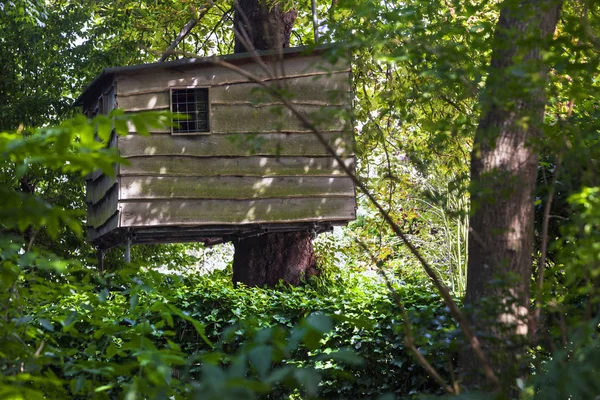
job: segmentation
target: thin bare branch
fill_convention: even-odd
[[[547,255],[549,222],[551,206],[553,201],[558,175],[562,160],[562,152],[558,157],[553,173],[551,184],[544,209],[541,237],[541,246],[540,250],[541,254],[538,264],[538,271],[537,282],[538,298],[541,294],[543,289],[545,269]],[[538,301],[533,317],[533,320],[531,326],[531,342],[535,345],[537,338],[537,331],[539,328],[541,316],[541,306]]]
[[[268,68],[258,53],[253,45],[251,40],[243,24],[239,24],[236,27],[235,20],[229,16],[229,18],[233,24],[233,29],[235,37],[239,40],[250,54],[252,58],[263,71],[270,77],[274,78],[276,74]],[[243,19],[246,26],[251,26],[249,21],[246,15],[237,2],[234,4],[235,12]]]
[[[309,119],[306,115],[299,112],[296,108],[281,92],[266,84],[264,80],[237,66],[214,57],[211,62],[236,72],[261,86],[269,93],[280,100],[307,129],[311,130],[330,155],[338,162],[339,166],[351,179],[358,188],[363,192],[396,234],[419,262],[436,287],[459,326],[478,360],[489,383],[496,388],[500,388],[500,381],[491,367],[480,341],[473,331],[469,322],[452,297],[449,289],[441,280],[435,271],[424,258],[415,246],[402,231],[400,227],[386,211],[362,181],[358,179],[351,168],[347,166],[342,158],[331,146],[320,131]]]
[[[427,360],[419,351],[415,344],[414,336],[412,332],[412,325],[408,317],[408,315],[399,295],[391,283],[388,276],[384,272],[381,264],[376,258],[365,243],[354,237],[355,242],[368,254],[372,262],[376,267],[379,274],[384,280],[389,291],[396,305],[399,309],[402,316],[405,334],[404,342],[418,362],[437,383],[447,392],[451,394],[458,394],[457,387],[450,386],[443,377],[439,373]]]
[[[195,26],[200,19],[206,14],[212,5],[212,1],[208,1],[206,5],[200,10],[199,10],[198,14],[189,20],[168,48],[163,54],[159,60],[159,62],[163,62],[171,55],[173,51],[178,45],[191,31]]]

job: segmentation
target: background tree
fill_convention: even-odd
[[[472,320],[488,335],[506,337],[521,335],[521,345],[511,349],[504,347],[489,352],[498,355],[497,365],[510,385],[515,375],[514,367],[524,366],[518,359],[523,356],[524,340],[527,334],[532,266],[534,212],[533,203],[536,186],[539,147],[543,129],[548,68],[544,61],[544,54],[549,49],[558,20],[561,1],[556,0],[520,2],[509,0],[503,3],[496,29],[488,78],[481,99],[482,111],[471,154],[471,187],[472,213],[470,221],[468,276],[465,302],[468,307],[481,310]],[[474,373],[481,368],[472,356],[466,356],[464,364],[468,373]],[[492,302],[491,308],[485,306],[486,300]]]

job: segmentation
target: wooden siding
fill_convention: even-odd
[[[97,203],[88,207],[87,222],[88,225],[94,228],[98,228],[107,222],[107,220],[117,212],[117,205],[119,193],[117,185],[114,185],[107,193],[103,199]]]
[[[223,86],[249,82],[250,80],[236,72],[222,66],[210,65],[199,65],[194,68],[188,68],[179,70],[171,69],[167,71],[162,70],[145,72],[137,72],[133,74],[123,74],[117,78],[117,97],[119,98],[123,95],[131,95],[135,93],[144,93],[158,91],[175,86]],[[272,61],[268,63],[270,73],[268,74],[258,65],[251,62],[239,66],[263,81],[268,82],[276,80],[296,78],[309,76],[328,75],[338,72],[350,72],[350,67],[347,60],[340,59],[335,66],[323,61],[320,56],[311,56],[288,59],[284,63],[283,74],[280,66],[282,62]]]
[[[104,232],[108,232],[116,227],[118,222],[116,217],[117,211],[119,190],[118,183],[118,178],[119,166],[115,164],[113,176],[104,174],[102,171],[96,171],[89,176],[86,182],[86,201],[88,205],[87,215],[88,235],[89,240],[94,240]],[[104,91],[99,111],[104,115],[109,114],[116,106],[115,98],[116,91],[114,85],[109,87]],[[112,147],[116,145],[116,139],[113,133],[108,145]]]
[[[130,124],[130,135],[117,137],[116,144],[126,161],[118,167],[117,181],[98,175],[87,193],[89,238],[102,243],[110,234],[116,237],[131,228],[153,227],[157,229],[169,229],[170,238],[176,236],[178,227],[206,226],[208,236],[214,235],[214,227],[227,226],[234,234],[250,224],[298,224],[335,222],[342,223],[354,219],[356,205],[354,185],[313,133],[278,101],[259,89],[259,85],[231,70],[219,66],[199,65],[191,68],[155,70],[132,74],[122,73],[116,76],[116,106],[130,113],[170,109],[170,87],[210,87],[210,134],[170,135],[170,129],[152,129],[149,136],[138,135]],[[324,64],[320,56],[289,58],[284,63],[285,76],[277,80],[271,78],[258,66],[251,62],[240,66],[269,84],[285,88],[297,110],[309,117],[323,133],[327,141],[344,159],[346,166],[354,169],[354,142],[349,111],[351,104],[350,70],[347,60],[333,65]],[[270,66],[280,71],[280,62],[272,62]]]
[[[238,103],[236,104],[211,105],[211,132],[216,133],[233,133],[280,132],[311,132],[289,109],[281,105],[268,105],[261,107]],[[329,118],[336,113],[341,113],[340,107],[320,105],[304,104],[295,106],[296,110],[309,118],[320,131],[339,131],[345,129],[347,125],[347,120],[340,118]]]
[[[94,172],[86,181],[86,203],[90,205],[94,205],[103,199],[107,193],[117,182],[119,171],[119,166],[114,164],[113,173],[109,175],[100,170]]]
[[[321,221],[350,220],[355,217],[355,209],[354,202],[343,198],[279,198],[277,199],[241,200],[200,200],[196,199],[184,200],[176,199],[147,201],[121,202],[120,227],[217,224],[233,224],[302,222]]]
[[[238,157],[201,157],[179,156],[154,156],[130,157],[127,164],[122,164],[120,172],[122,177],[131,176],[244,176],[262,177],[283,176],[339,176],[345,174],[333,157],[264,157],[260,156]],[[354,170],[354,158],[345,158],[345,164]]]
[[[209,117],[210,133],[217,134],[263,133],[268,132],[274,133],[283,132],[312,133],[291,111],[280,104],[271,103],[261,106],[241,103],[222,104],[212,104]],[[341,106],[329,106],[305,103],[294,106],[296,110],[308,118],[322,132],[349,130],[350,124],[349,117]],[[155,128],[151,127],[148,132],[156,134],[171,134],[171,127]],[[135,125],[129,121],[128,129],[131,134],[136,132]],[[201,135],[207,135],[204,131]],[[192,136],[193,134],[184,136]]]
[[[284,197],[354,197],[354,187],[350,177],[314,177],[271,177],[267,178],[247,177],[122,177],[120,200],[159,199],[179,198],[198,199],[246,199]]]
[[[88,224],[87,231],[88,240],[93,241],[101,237],[106,234],[113,232],[114,230],[118,228],[119,220],[119,215],[118,211],[111,215],[105,223],[96,228],[89,225]]]
[[[321,75],[284,79],[278,83],[294,104],[330,105],[346,105],[350,94],[349,81],[348,77],[349,73],[344,71],[335,73],[329,76]],[[248,82],[211,87],[211,104],[216,105],[242,103],[257,106],[272,103],[275,99],[256,83]],[[131,112],[149,110],[170,109],[169,88],[165,86],[155,91],[151,91],[124,93],[119,94],[118,107]],[[319,90],[315,91],[315,86],[319,86]]]
[[[220,156],[224,157],[258,155],[285,156],[323,156],[329,154],[327,150],[317,139],[313,134],[307,133],[282,134],[277,133],[251,135],[236,134],[228,135],[210,135],[172,136],[155,135],[143,136],[135,134],[118,138],[118,145],[122,158],[141,156],[185,156],[208,157]],[[348,156],[353,154],[353,143],[352,136],[343,132],[329,132],[323,134],[328,143],[335,148],[338,154]]]

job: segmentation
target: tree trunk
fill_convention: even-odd
[[[293,232],[289,233],[269,233],[244,239],[234,242],[235,249],[233,267],[233,283],[242,283],[248,286],[274,286],[281,280],[287,283],[295,285],[299,284],[303,278],[317,273],[311,235],[307,232]],[[264,50],[273,48],[288,47],[292,28],[297,15],[296,10],[282,11],[279,4],[269,8],[265,1],[255,0],[238,0],[235,10],[234,20],[235,36],[235,53],[247,51],[245,44],[249,42],[254,50]]]
[[[289,47],[290,38],[292,30],[297,14],[295,9],[283,12],[279,3],[271,8],[265,0],[238,0],[235,8],[234,21],[235,36],[234,53],[246,52],[253,49],[246,49],[245,42],[249,42],[252,46],[254,50],[264,50]]]
[[[526,338],[532,268],[534,210],[533,205],[538,160],[535,141],[541,137],[546,98],[544,91],[547,78],[547,69],[542,60],[542,52],[547,50],[558,20],[561,4],[560,0],[518,1],[508,0],[503,3],[495,34],[490,70],[481,101],[482,112],[476,133],[471,158],[471,185],[472,212],[470,220],[468,274],[465,305],[472,313],[473,322],[483,337],[496,337],[501,341],[485,341],[490,356],[496,359],[494,364],[506,384],[513,385],[519,369],[518,354],[522,354],[524,340],[512,341],[509,349],[507,338]],[[475,382],[480,381],[478,373],[479,366],[466,350],[462,358],[463,371]]]
[[[315,261],[311,236],[303,231],[294,233],[274,233],[257,236],[241,240],[235,243],[235,251],[233,269],[233,279],[235,283],[243,283],[248,286],[274,286],[281,280],[290,284],[297,285],[301,283],[303,277],[316,274]]]

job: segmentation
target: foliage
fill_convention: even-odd
[[[98,168],[109,172],[118,155],[103,147],[111,128],[131,117],[117,114],[91,122],[73,116],[72,99],[105,67],[155,61],[189,18],[197,16],[202,3],[187,1],[63,1],[11,0],[0,7],[0,154],[0,336],[0,397],[14,398],[257,397],[374,397],[387,391],[404,397],[417,392],[438,393],[438,389],[406,350],[398,310],[372,265],[373,260],[356,242],[366,243],[389,273],[414,325],[419,349],[447,381],[451,380],[458,343],[452,322],[417,264],[372,206],[359,196],[359,216],[343,236],[324,237],[316,244],[323,275],[306,287],[271,290],[232,287],[227,272],[200,276],[155,271],[156,266],[183,268],[198,261],[184,245],[136,247],[134,257],[144,265],[125,267],[117,248],[106,259],[113,268],[104,277],[89,269],[93,249],[83,240],[84,174]],[[494,1],[337,1],[318,4],[321,41],[345,42],[341,51],[352,50],[358,174],[457,295],[464,291],[468,202],[468,162],[479,110],[479,93],[487,78],[492,36],[500,5]],[[597,394],[599,253],[598,110],[598,5],[588,0],[564,3],[562,19],[545,61],[550,67],[544,135],[535,145],[541,155],[536,207],[536,236],[540,253],[544,236],[550,244],[542,289],[535,293],[534,305],[542,314],[536,342],[532,344],[530,378],[519,383],[524,398],[590,398]],[[232,46],[232,1],[215,1],[173,57],[230,53]],[[309,2],[301,0],[292,44],[313,43]],[[159,123],[162,117],[150,115],[133,121],[139,124]],[[462,397],[483,398],[489,395],[469,392]],[[542,232],[545,218],[550,222],[547,236]],[[549,216],[544,213],[552,194]],[[351,268],[360,274],[341,272]]]
[[[203,276],[168,275],[142,267],[123,267],[103,276],[85,266],[85,260],[60,258],[19,234],[44,229],[55,239],[67,224],[75,232],[81,232],[71,212],[45,202],[36,194],[12,190],[8,186],[2,206],[1,267],[0,277],[2,317],[0,321],[2,382],[0,392],[6,398],[157,397],[249,398],[270,393],[275,397],[298,390],[306,396],[373,396],[384,390],[401,394],[417,390],[436,391],[419,368],[413,364],[400,342],[396,316],[384,284],[352,275],[314,282],[312,286],[274,290],[233,288],[229,274],[219,273]],[[105,147],[113,125],[118,133],[126,132],[126,121],[133,121],[141,130],[167,122],[165,114],[147,114],[143,118],[115,112],[109,117],[100,116],[90,122],[81,116],[56,128],[44,128],[25,136],[21,133],[2,133],[1,148],[8,177],[42,167],[57,176],[68,173],[85,174],[99,168],[110,174],[113,162],[121,161],[113,150]],[[433,328],[439,334],[424,333],[419,343],[424,351],[438,356],[442,370],[450,361],[443,338],[452,335],[441,301],[426,287],[402,286],[406,304],[417,312],[412,317],[423,327]],[[195,262],[194,258],[178,258],[179,263]]]
[[[383,392],[394,392],[400,395],[422,391],[437,391],[420,368],[412,363],[409,355],[402,345],[394,309],[384,285],[357,275],[342,276],[333,284],[271,290],[254,288],[233,289],[229,272],[218,272],[202,276],[167,275],[133,267],[102,276],[70,265],[62,275],[36,268],[24,269],[20,279],[21,312],[2,328],[22,335],[23,347],[5,341],[2,350],[7,356],[2,366],[5,388],[27,397],[35,391],[54,397],[95,395],[108,398],[132,393],[151,398],[201,392],[204,398],[248,398],[269,392],[276,399],[298,387],[308,397],[340,398],[374,397]],[[446,369],[449,364],[446,341],[452,334],[445,322],[448,318],[437,296],[426,287],[402,286],[400,290],[415,323],[423,330],[418,343],[423,352],[435,357],[437,368]]]

